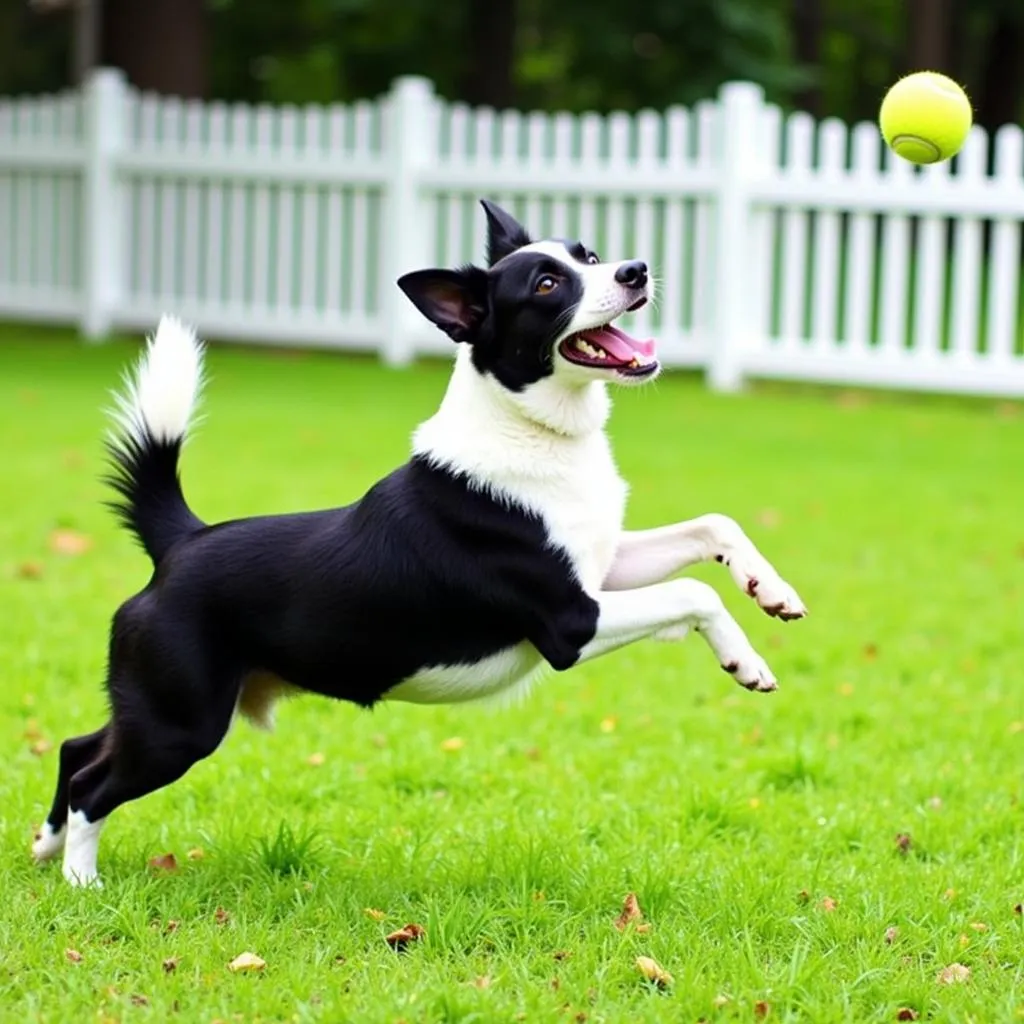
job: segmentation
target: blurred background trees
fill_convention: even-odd
[[[237,100],[306,103],[379,95],[400,73],[426,74],[444,96],[490,106],[580,110],[659,108],[712,96],[723,81],[744,78],[763,84],[771,98],[785,105],[850,120],[872,119],[885,88],[899,74],[919,67],[946,71],[967,85],[981,123],[991,127],[1024,117],[1024,0],[647,0],[637,4],[603,0],[337,0],[0,0],[0,93],[53,91],[67,86],[94,60],[121,67],[137,86],[166,93]]]

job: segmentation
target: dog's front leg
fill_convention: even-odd
[[[764,692],[777,689],[777,682],[764,660],[757,654],[741,628],[725,608],[718,594],[705,583],[690,579],[678,579],[630,590],[603,591],[596,595],[599,611],[596,634],[580,653],[578,662],[584,662],[646,637],[667,640],[681,640],[691,630],[699,633],[710,646],[723,669],[745,688]]]
[[[669,578],[688,566],[701,562],[715,560],[726,565],[738,587],[754,599],[767,614],[786,620],[801,618],[806,614],[806,608],[794,589],[786,583],[734,520],[719,514],[708,514],[692,520],[646,531],[626,531],[621,534],[612,566],[603,583],[604,590],[625,590],[644,586]]]

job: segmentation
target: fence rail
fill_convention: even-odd
[[[661,300],[631,316],[633,328],[657,336],[666,364],[705,368],[711,386],[731,390],[750,375],[1024,397],[1024,330],[1021,223],[1024,218],[1024,132],[1009,125],[990,138],[975,128],[957,160],[921,171],[893,158],[874,127],[784,115],[752,84],[729,83],[714,102],[656,113],[571,116],[477,110],[440,101],[423,79],[403,78],[378,102],[307,108],[201,104],[138,94],[114,71],[99,70],[80,94],[0,102],[0,316],[74,323],[94,339],[116,328],[148,328],[163,310],[177,311],[214,337],[371,350],[398,365],[421,353],[448,353],[451,345],[398,295],[393,280],[406,270],[482,259],[483,217],[476,200],[483,194],[508,205],[534,233],[581,237],[608,257],[643,256],[655,267]]]

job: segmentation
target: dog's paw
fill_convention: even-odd
[[[794,588],[781,578],[775,569],[762,556],[756,558],[742,559],[736,558],[729,562],[729,569],[737,585],[749,596],[755,600],[760,608],[768,615],[787,622],[807,616],[806,607]]]
[[[34,835],[31,851],[34,859],[39,863],[51,860],[63,851],[66,831],[63,827],[55,833],[49,823],[45,822]]]
[[[778,689],[777,680],[765,661],[752,650],[743,658],[730,661],[722,665],[723,670],[727,672],[745,689],[756,692],[772,692]]]

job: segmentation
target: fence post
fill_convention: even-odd
[[[385,328],[381,356],[386,363],[397,366],[408,364],[414,356],[413,336],[420,323],[417,312],[396,287],[396,279],[408,271],[426,268],[430,262],[428,244],[431,226],[421,196],[420,173],[437,159],[436,101],[431,82],[423,77],[405,76],[395,82],[387,100],[385,147],[389,171],[384,200],[384,227],[381,248],[382,277],[381,284]]]
[[[124,125],[127,90],[125,79],[121,71],[99,67],[88,77],[84,90],[86,147],[83,184],[83,206],[82,269],[84,294],[80,329],[86,338],[96,340],[110,333],[113,315],[120,297],[124,267],[121,249],[121,227],[122,207],[116,160],[124,142]]]
[[[720,112],[717,127],[716,153],[717,181],[714,218],[710,345],[706,377],[711,388],[718,391],[739,391],[744,383],[743,349],[751,328],[751,303],[753,292],[753,276],[759,269],[750,265],[753,224],[751,215],[750,186],[763,159],[761,121],[764,99],[763,89],[751,83],[734,81],[723,86],[719,94]]]

